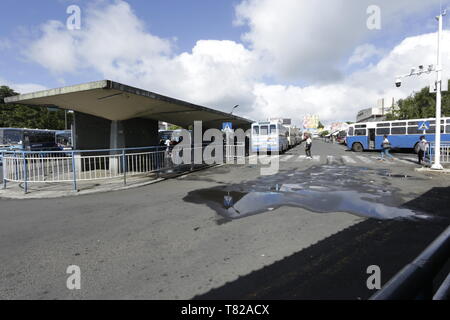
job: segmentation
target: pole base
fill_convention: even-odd
[[[444,169],[442,165],[440,164],[433,164],[431,167],[432,170],[442,170]]]

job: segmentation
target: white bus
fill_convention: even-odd
[[[252,129],[251,148],[252,152],[256,153],[263,152],[273,152],[282,153],[289,149],[289,129],[284,126],[278,121],[268,121],[264,122],[259,122],[252,124]]]
[[[289,147],[292,148],[296,146],[302,142],[302,134],[299,128],[298,128],[290,126],[288,128],[288,137]]]

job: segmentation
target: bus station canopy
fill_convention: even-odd
[[[186,128],[195,121],[202,121],[204,128],[222,128],[222,123],[231,122],[234,128],[249,128],[253,121],[205,107],[161,95],[108,80],[103,80],[83,84],[25,94],[5,98],[5,103],[41,106],[46,107],[57,107],[63,109],[76,111],[111,120],[121,121],[136,118],[143,118],[167,122]]]

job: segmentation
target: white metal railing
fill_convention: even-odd
[[[450,164],[450,142],[441,142],[441,147],[440,149],[441,153],[441,157],[440,159],[441,163],[446,164]],[[428,160],[432,163],[434,162],[435,152],[435,143],[432,142],[428,151]]]
[[[127,177],[153,173],[168,169],[189,165],[191,169],[197,164],[214,164],[218,161],[245,157],[245,145],[240,144],[231,146],[216,146],[216,151],[223,147],[224,154],[219,160],[216,152],[203,152],[207,146],[202,146],[190,148],[184,148],[182,152],[191,152],[191,159],[189,163],[176,163],[180,160],[175,161],[172,152],[172,148],[162,147],[156,147],[125,149],[73,151],[49,152],[3,152],[3,180],[5,188],[7,182],[24,183],[24,191],[27,192],[28,183],[49,183],[72,182],[75,190],[77,190],[77,182],[86,181],[117,178],[123,178],[125,185]],[[202,152],[201,163],[195,163],[194,151]],[[212,143],[209,147],[215,147]]]

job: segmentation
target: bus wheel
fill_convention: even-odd
[[[362,145],[359,143],[355,143],[354,145],[353,143],[352,150],[355,152],[363,152],[363,150],[364,150]]]
[[[416,143],[415,147],[414,145],[414,150],[417,155],[419,152],[419,143]]]

